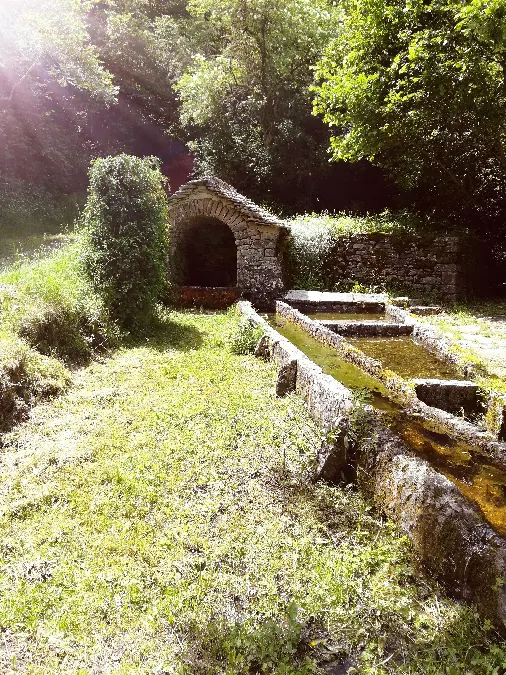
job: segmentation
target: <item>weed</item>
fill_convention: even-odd
[[[252,354],[263,333],[262,328],[258,326],[249,319],[243,318],[239,322],[236,328],[229,338],[228,343],[233,354],[242,355]]]

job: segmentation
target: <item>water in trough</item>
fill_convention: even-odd
[[[274,329],[293,343],[327,374],[332,376],[353,391],[368,391],[370,404],[387,416],[389,424],[415,453],[430,462],[434,468],[453,482],[466,497],[478,507],[485,518],[498,534],[506,535],[506,472],[484,462],[483,457],[476,454],[472,446],[455,440],[444,434],[437,434],[425,428],[421,423],[408,419],[399,406],[388,398],[388,393],[383,385],[357,367],[341,359],[333,348],[322,344],[297,325],[276,315],[267,315],[267,320]],[[378,355],[368,354],[385,362],[386,366],[406,377],[444,377],[456,378],[453,370],[448,374],[444,364],[408,338],[381,338],[381,342],[391,342],[392,347],[384,349],[381,360]],[[395,357],[396,353],[400,354],[398,362],[405,365],[401,372],[391,363],[390,356]],[[409,341],[411,345],[403,353],[399,348],[398,340]],[[361,350],[363,345],[358,343],[372,338],[361,338],[349,341]],[[414,355],[412,350],[412,344],[417,348]],[[421,353],[427,354],[427,359]]]

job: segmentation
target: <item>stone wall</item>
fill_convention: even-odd
[[[458,237],[427,237],[411,235],[365,234],[352,235],[336,239],[328,253],[328,259],[322,262],[329,270],[328,277],[336,282],[349,280],[368,285],[380,284],[416,296],[432,295],[453,303],[465,294],[466,280],[463,271],[463,252]]]

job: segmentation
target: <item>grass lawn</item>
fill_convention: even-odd
[[[129,346],[74,373],[74,384],[65,395],[34,408],[30,420],[5,436],[1,457],[0,577],[0,673],[171,673],[275,673],[282,675],[313,673],[392,673],[499,674],[506,663],[506,648],[472,611],[443,598],[435,586],[413,575],[407,543],[390,524],[383,522],[353,490],[311,483],[312,462],[319,436],[298,397],[275,398],[273,366],[248,356],[233,356],[225,342],[239,320],[232,314],[172,313],[151,339]]]
[[[447,308],[443,314],[423,317],[423,321],[436,327],[454,342],[456,351],[462,358],[475,364],[481,376],[479,382],[483,387],[506,393],[506,301],[477,301],[463,305],[459,305],[453,308]]]

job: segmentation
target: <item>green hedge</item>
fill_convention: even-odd
[[[167,236],[167,200],[158,161],[153,158],[140,158],[122,154],[117,156],[94,160],[90,172],[90,184],[87,203],[84,212],[85,240],[82,259],[86,273],[97,294],[102,298],[112,317],[125,329],[137,331],[145,327],[153,316],[156,303],[163,292],[166,284],[168,247]]]

